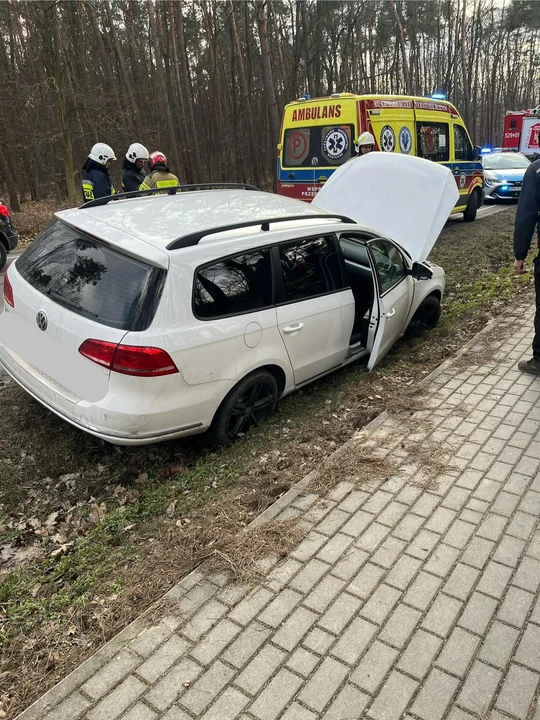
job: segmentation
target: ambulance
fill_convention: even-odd
[[[502,146],[503,150],[514,151],[520,152],[529,157],[533,156],[539,152],[540,120],[540,106],[533,109],[522,111],[507,111],[505,115],[503,139]]]
[[[444,100],[407,96],[361,95],[349,93],[336,93],[326,97],[312,99],[307,95],[285,106],[278,149],[276,193],[310,202],[337,167],[345,163],[355,154],[354,142],[363,131],[370,131],[376,139],[376,150],[419,156],[447,166],[453,173],[460,196],[452,213],[463,213],[465,221],[473,221],[483,201],[483,168],[480,157],[480,148],[472,145],[468,132],[460,115],[452,103]]]

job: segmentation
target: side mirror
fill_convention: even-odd
[[[414,262],[412,267],[411,274],[415,280],[428,280],[433,277],[433,273],[427,266],[423,264],[418,262]]]
[[[481,150],[480,146],[475,146],[473,152],[473,160],[475,161],[479,161],[481,158]]]

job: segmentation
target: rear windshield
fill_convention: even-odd
[[[122,254],[56,220],[34,242],[18,260],[16,267],[21,276],[37,290],[72,311],[106,326],[124,330],[143,330],[148,327],[155,313],[163,284],[165,272]]]
[[[299,167],[338,166],[350,159],[354,140],[352,125],[336,125],[332,126],[317,126],[289,129],[285,131],[283,146],[283,167]]]

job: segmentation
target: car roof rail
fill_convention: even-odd
[[[116,200],[142,197],[161,193],[165,194],[174,195],[178,192],[182,192],[205,189],[239,189],[259,191],[257,187],[249,184],[233,183],[218,183],[211,182],[204,183],[181,185],[159,188],[152,188],[148,190],[140,190],[114,194],[94,199],[87,202],[80,206],[79,209],[87,209],[104,205]]]
[[[271,224],[291,221],[321,219],[337,219],[347,223],[356,224],[356,222],[349,217],[338,214],[324,213],[326,214],[313,213],[315,214],[307,214],[286,216],[274,218],[253,220],[239,223],[230,224],[202,230],[182,236],[170,242],[167,246],[167,250],[171,250],[193,246],[198,244],[201,239],[211,234],[221,233],[226,231],[233,230],[260,225],[262,231],[269,231]]]

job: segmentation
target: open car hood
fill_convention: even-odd
[[[347,216],[359,223],[393,240],[408,252],[414,261],[422,262],[426,260],[459,197],[453,175],[447,167],[425,159],[395,153],[373,152],[367,155],[351,159],[335,171],[316,196],[312,204],[329,211]]]

